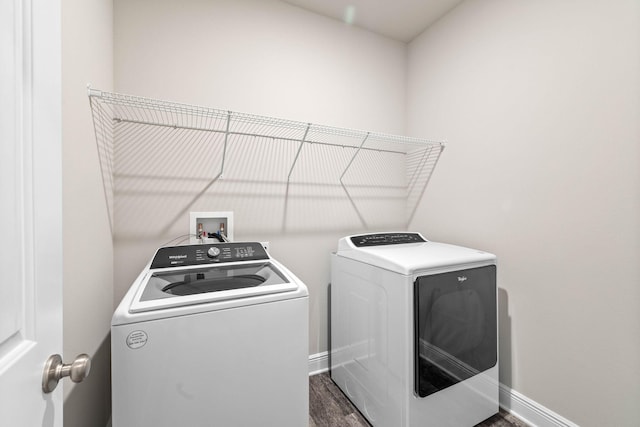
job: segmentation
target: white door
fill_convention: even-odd
[[[62,427],[62,386],[51,393],[42,393],[43,366],[51,354],[62,353],[62,242],[61,143],[60,0],[0,0],[0,425],[16,427]]]

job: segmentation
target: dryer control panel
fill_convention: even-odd
[[[206,265],[231,262],[263,260],[269,259],[269,256],[260,243],[256,242],[243,242],[239,243],[231,243],[205,244],[165,247],[158,249],[151,265],[151,269],[166,268],[195,265]]]
[[[418,233],[407,233],[399,232],[397,233],[384,233],[360,235],[351,237],[351,241],[355,247],[360,247],[376,246],[413,243],[421,243],[427,241]]]

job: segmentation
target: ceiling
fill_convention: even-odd
[[[282,0],[285,2],[319,14],[345,22],[402,42],[408,42],[412,40],[438,19],[464,0]]]

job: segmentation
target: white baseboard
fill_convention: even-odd
[[[505,410],[533,427],[579,427],[579,426],[531,399],[512,389],[500,383],[499,390],[499,396],[500,406]]]
[[[579,427],[578,425],[566,419],[540,404],[532,400],[518,392],[500,383],[499,388],[499,397],[500,407],[514,416],[520,419],[532,427]],[[309,356],[309,375],[315,375],[329,370],[329,354],[326,350],[325,352],[317,353]]]
[[[328,351],[324,351],[326,352],[317,353],[309,356],[309,376],[319,374],[325,372],[329,370],[329,355]]]

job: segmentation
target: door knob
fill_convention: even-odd
[[[80,382],[89,375],[91,364],[91,358],[86,354],[79,354],[71,364],[64,364],[60,355],[56,354],[49,357],[44,368],[42,384],[42,389],[44,393],[51,393],[57,386],[60,379],[69,376],[72,381],[76,383]]]

